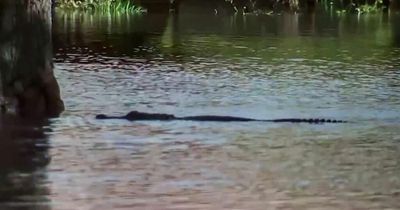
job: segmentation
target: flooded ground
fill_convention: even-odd
[[[62,116],[43,123],[43,131],[22,143],[30,145],[26,160],[5,164],[11,168],[3,179],[8,181],[7,194],[2,209],[226,209],[400,209],[400,18],[395,15],[388,17],[378,15],[338,17],[333,15],[215,16],[204,16],[200,14],[125,16],[121,15],[107,16],[77,13],[71,14],[58,13],[53,24],[55,73],[59,83],[66,109]],[[124,114],[131,110],[167,113],[183,116],[199,114],[215,114],[267,119],[288,117],[315,118],[319,117],[349,120],[348,124],[325,124],[321,125],[253,122],[131,122],[119,120],[100,121],[93,119],[97,113]],[[16,144],[2,148],[17,148]]]

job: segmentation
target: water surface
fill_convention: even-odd
[[[332,15],[311,15],[307,14],[264,16],[205,16],[200,14],[127,16],[121,15],[107,16],[78,13],[69,14],[58,13],[53,24],[55,73],[61,88],[66,110],[60,118],[52,119],[48,124],[46,153],[51,159],[41,173],[45,176],[34,182],[46,191],[33,196],[36,207],[47,209],[311,209],[400,209],[400,189],[400,48],[399,17],[378,15],[339,17]],[[180,116],[203,114],[230,115],[263,119],[290,117],[332,118],[352,121],[346,124],[326,124],[322,125],[250,122],[230,123],[200,122],[132,122],[116,120],[100,121],[93,119],[97,113],[124,114],[131,110],[168,113]],[[22,200],[15,205],[31,206],[32,202]]]

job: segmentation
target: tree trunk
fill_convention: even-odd
[[[32,117],[55,116],[59,115],[63,111],[64,106],[60,96],[59,87],[53,73],[51,31],[51,0],[1,0],[0,5],[0,91],[0,102],[2,114],[12,112],[24,117]]]

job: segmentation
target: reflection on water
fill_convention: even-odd
[[[398,17],[390,16],[338,17],[320,14],[308,15],[303,14],[275,16],[209,16],[185,14],[178,16],[99,16],[79,13],[71,14],[59,13],[56,19],[56,73],[62,86],[62,94],[68,108],[64,115],[53,122],[52,143],[49,179],[53,181],[51,199],[56,202],[55,208],[79,207],[87,209],[342,209],[398,209],[400,196],[399,131],[400,116],[399,65],[400,50],[397,46]],[[246,123],[174,122],[155,122],[97,121],[92,117],[98,113],[121,114],[134,109],[144,111],[170,113],[179,116],[199,114],[218,114],[260,118],[297,117],[326,117],[350,120],[349,124],[329,125]]]
[[[48,197],[49,192],[48,183],[45,167],[49,164],[51,158],[48,153],[49,145],[47,137],[44,128],[49,124],[42,121],[30,120],[23,119],[12,115],[5,115],[0,118],[0,134],[1,138],[0,145],[0,209],[39,209],[41,210],[50,209]]]
[[[337,17],[325,14],[264,16],[206,16],[199,14],[126,16],[122,15],[106,16],[91,14],[58,12],[54,20],[55,73],[67,108],[63,115],[40,127],[48,129],[42,141],[45,153],[35,152],[33,156],[48,154],[52,162],[35,163],[38,173],[45,172],[35,183],[40,193],[28,193],[43,204],[48,204],[54,209],[399,209],[400,189],[400,149],[399,114],[400,103],[399,78],[398,17],[364,16]],[[98,121],[93,118],[97,113],[120,114],[133,110],[169,113],[179,116],[202,114],[215,114],[259,118],[298,117],[325,117],[349,120],[348,124],[311,125],[307,124],[280,124],[253,122],[235,123],[195,122],[154,122]]]

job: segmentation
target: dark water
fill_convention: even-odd
[[[200,14],[127,16],[121,15],[96,15],[58,12],[54,20],[53,33],[55,72],[66,108],[62,116],[40,124],[44,137],[30,137],[36,141],[27,143],[29,155],[9,156],[30,158],[5,164],[11,171],[4,174],[11,183],[2,187],[0,195],[6,195],[3,208],[48,209],[400,209],[400,18],[394,15],[387,17],[379,15],[338,17],[333,15],[218,16],[204,16]],[[180,116],[202,114],[230,115],[264,119],[287,117],[322,117],[349,120],[349,124],[332,124],[316,125],[304,124],[177,122],[154,122],[98,121],[93,118],[98,113],[123,114],[131,110],[168,113]],[[1,148],[19,148],[16,144]]]

